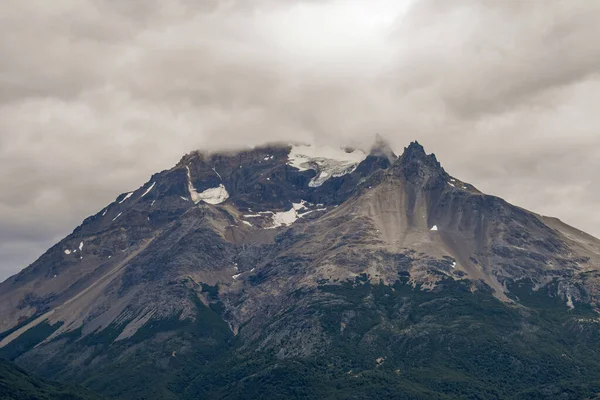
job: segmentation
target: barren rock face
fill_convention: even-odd
[[[172,381],[194,394],[217,394],[198,390],[199,382],[209,383],[210,369],[219,370],[236,358],[241,378],[292,360],[330,359],[332,369],[355,379],[365,379],[364,371],[409,368],[405,356],[428,354],[434,343],[446,342],[438,367],[455,368],[444,353],[454,346],[468,357],[463,335],[480,335],[473,328],[482,325],[519,349],[511,340],[543,340],[530,314],[551,304],[563,327],[588,335],[588,325],[595,323],[600,255],[600,241],[557,220],[541,216],[480,192],[473,186],[449,175],[417,142],[410,144],[399,157],[379,139],[368,154],[353,149],[307,150],[297,146],[274,145],[236,153],[213,154],[189,153],[173,168],[156,174],[136,191],[121,195],[104,209],[89,218],[30,266],[0,285],[0,344],[2,355],[44,375],[66,381],[80,379],[110,395],[144,396],[163,392],[138,391],[115,384],[124,365],[138,364],[147,369],[135,379],[154,379],[172,396]],[[505,356],[518,364],[517,350]],[[464,373],[477,379],[475,370],[465,367]],[[257,365],[246,362],[258,356]]]

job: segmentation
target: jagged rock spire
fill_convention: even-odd
[[[404,158],[407,160],[416,159],[422,159],[426,157],[427,156],[425,151],[422,145],[418,143],[419,142],[415,140],[415,141],[410,143],[408,147],[405,147],[404,152],[402,156]]]
[[[426,154],[424,147],[417,141],[415,141],[410,143],[408,147],[405,147],[404,151],[401,157],[403,165],[415,161],[420,161],[424,162],[429,165],[434,166],[441,168],[440,164],[437,160],[435,154]]]
[[[433,153],[428,155],[425,151],[424,147],[416,141],[410,143],[408,147],[405,148],[403,153],[398,159],[395,165],[401,169],[405,177],[410,181],[419,181],[427,178],[425,177],[438,177],[445,178],[447,174],[438,161]]]

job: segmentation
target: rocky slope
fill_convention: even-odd
[[[258,386],[270,397],[344,397],[342,387],[390,388],[416,398],[457,398],[466,393],[489,393],[479,398],[502,398],[515,393],[531,394],[533,390],[564,394],[557,371],[570,388],[582,385],[578,394],[594,395],[593,375],[600,370],[592,355],[597,351],[597,294],[600,259],[600,241],[555,219],[535,214],[510,204],[448,174],[418,143],[411,143],[399,157],[381,140],[368,152],[351,149],[316,149],[304,146],[272,145],[236,153],[208,154],[196,152],[185,155],[174,168],[156,174],[138,190],[120,195],[115,201],[86,221],[29,267],[0,284],[0,354],[49,378],[81,382],[110,396],[130,398],[251,397]],[[523,379],[543,372],[548,380]],[[430,373],[445,377],[432,386]],[[528,346],[539,346],[540,354],[529,354]],[[360,399],[361,390],[349,392]]]

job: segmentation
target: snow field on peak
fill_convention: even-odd
[[[304,145],[292,146],[288,158],[288,165],[298,169],[300,171],[314,170],[318,174],[310,181],[309,186],[314,187],[320,186],[326,181],[331,178],[343,176],[354,171],[360,162],[361,162],[368,156],[362,150],[355,150],[348,152],[342,148],[326,147],[320,147]]]

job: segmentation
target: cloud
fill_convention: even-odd
[[[600,215],[596,211],[600,188],[595,172],[600,170],[600,117],[595,109],[600,99],[600,49],[595,43],[600,31],[598,2],[416,1],[301,0],[191,1],[187,0],[107,2],[88,0],[27,1],[9,0],[0,11],[0,185],[0,279],[23,268],[52,243],[123,192],[139,187],[152,173],[173,166],[182,154],[199,147],[211,150],[279,140],[297,140],[366,146],[377,132],[388,138],[398,152],[411,140],[418,139],[441,160],[448,171],[483,190],[540,213],[556,216],[599,237]]]

